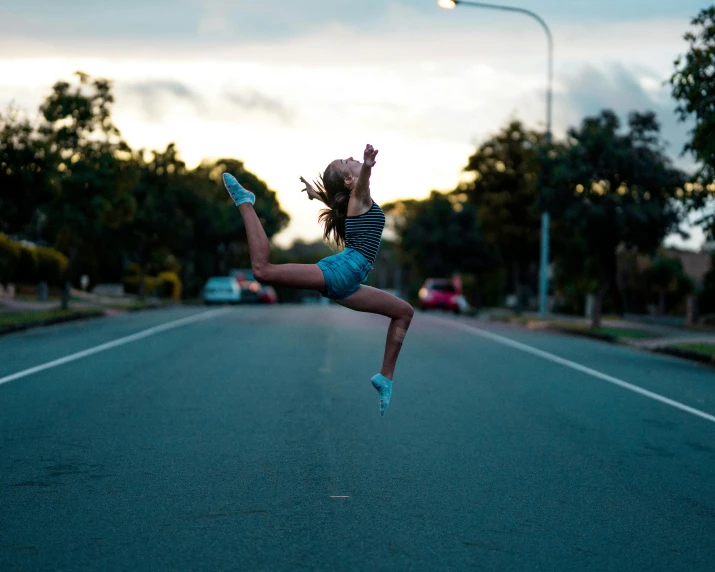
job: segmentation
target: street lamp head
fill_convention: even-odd
[[[454,9],[458,3],[454,0],[438,0],[437,4],[438,4],[439,7],[446,9]]]

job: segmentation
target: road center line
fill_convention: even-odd
[[[709,421],[715,423],[715,416],[653,392],[647,390],[620,379],[603,373],[580,364],[500,335],[489,332],[480,328],[446,320],[439,320],[441,323],[516,349],[539,357],[610,383],[633,392]]]
[[[16,373],[0,378],[0,385],[49,369],[74,361],[129,343],[166,331],[196,322],[212,318],[228,312],[224,309],[208,311],[165,323],[91,348],[60,358],[51,361]]]

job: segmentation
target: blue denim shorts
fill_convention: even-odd
[[[322,270],[326,285],[324,296],[334,300],[342,300],[355,293],[366,279],[373,267],[364,255],[354,249],[347,247],[342,252],[322,259],[317,264]]]

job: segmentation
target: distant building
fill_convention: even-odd
[[[692,279],[696,289],[702,286],[704,277],[711,268],[711,251],[705,250],[705,248],[699,252],[688,251],[675,248],[665,248],[664,255],[670,257],[680,259],[685,274]]]

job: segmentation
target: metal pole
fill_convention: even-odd
[[[548,272],[549,248],[549,235],[550,215],[548,211],[543,211],[541,221],[541,265],[539,279],[539,312],[541,317],[545,317],[548,312],[547,301],[547,297],[549,278]]]
[[[553,66],[553,36],[547,24],[538,14],[526,9],[515,7],[463,0],[454,0],[454,5],[463,5],[475,7],[520,13],[533,18],[541,25],[547,36],[548,50],[547,88],[546,99],[546,145],[551,146],[552,134]],[[544,318],[548,313],[547,305],[549,280],[548,272],[549,268],[550,217],[548,211],[542,211],[541,226],[541,246],[539,280],[539,314]]]

